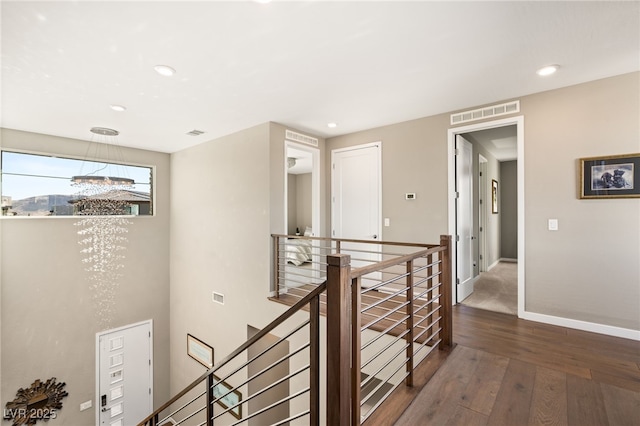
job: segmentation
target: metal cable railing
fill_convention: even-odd
[[[413,386],[413,370],[437,348],[451,345],[451,304],[450,237],[442,237],[439,245],[423,245],[324,238],[274,235],[274,300],[292,305],[289,309],[142,421],[138,426],[182,425],[245,424],[250,421],[262,424],[282,425],[291,423],[316,425],[320,424],[321,388],[327,393],[322,402],[326,408],[324,422],[328,424],[361,424],[401,385]],[[320,347],[325,344],[326,382],[320,383]],[[320,339],[320,314],[326,316],[326,335]]]

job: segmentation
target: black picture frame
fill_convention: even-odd
[[[194,359],[204,366],[208,368],[212,368],[214,361],[214,349],[209,345],[192,335],[187,332],[187,353],[190,357]]]
[[[491,206],[492,210],[492,214],[498,214],[498,184],[497,180],[493,179],[492,180],[491,185],[492,183],[491,189],[492,199],[491,197],[492,202]]]
[[[640,198],[640,153],[629,154],[579,158],[579,199],[585,199]]]

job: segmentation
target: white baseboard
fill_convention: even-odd
[[[640,341],[640,330],[635,330],[589,322],[561,317],[554,316],[532,312],[524,311],[519,317],[523,319],[554,325],[607,335]]]
[[[500,257],[499,262],[504,262],[517,263],[518,261],[518,259],[516,258],[501,258]]]
[[[500,261],[500,259],[496,260],[495,262],[488,266],[487,271],[488,271],[495,267]]]

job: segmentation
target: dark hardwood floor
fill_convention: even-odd
[[[516,317],[458,305],[453,309],[454,339],[456,345],[442,365],[433,375],[408,407],[395,423],[397,425],[557,425],[596,426],[640,425],[640,342],[521,320]],[[394,424],[389,420],[375,424]]]

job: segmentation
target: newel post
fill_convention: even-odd
[[[351,301],[350,286],[350,255],[339,254],[327,255],[327,306],[326,310],[327,336],[327,386],[326,424],[331,425],[350,425],[351,394],[351,373],[350,369],[351,355],[350,326],[350,305]]]
[[[206,414],[207,418],[206,419],[206,426],[214,426],[214,419],[213,421],[214,414],[214,408],[213,406],[215,398],[213,390],[215,382],[214,380],[213,373],[212,373],[207,376],[207,390],[206,395],[207,393],[206,402],[207,400]]]
[[[440,245],[446,249],[440,252],[441,258],[441,300],[440,300],[442,312],[442,345],[440,345],[440,349],[447,347],[451,347],[453,341],[452,334],[452,280],[451,235],[441,235],[440,240]]]

